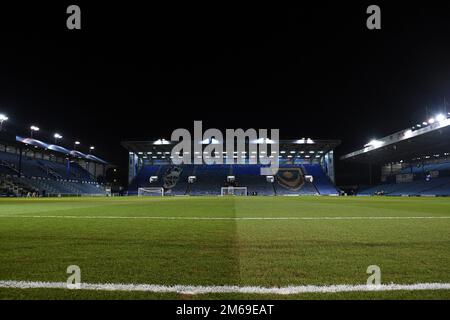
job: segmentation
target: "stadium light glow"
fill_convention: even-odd
[[[410,128],[409,130],[405,131],[404,136],[407,138],[411,137],[413,132]]]
[[[32,139],[33,137],[33,132],[35,132],[39,131],[39,127],[32,125],[30,128],[30,135]]]
[[[435,117],[436,121],[440,122],[446,120],[446,116],[443,114],[439,114]]]
[[[80,142],[79,141],[75,141],[75,145],[80,145]]]
[[[210,138],[212,139],[205,139],[200,142],[202,144],[220,144],[220,141],[214,138]]]
[[[428,121],[429,124],[433,124],[435,121],[435,119],[434,118],[430,118]]]
[[[3,122],[8,120],[9,119],[6,115],[2,114],[0,114],[0,131],[2,131],[3,126]]]
[[[260,144],[274,144],[275,142],[274,140],[267,138],[260,138],[256,140],[251,141],[253,142],[251,143]]]
[[[164,139],[159,139],[155,141],[154,144],[157,145],[163,145],[170,144],[170,142]]]
[[[381,146],[383,143],[383,142],[379,140],[374,139],[372,140],[368,143],[365,145],[363,146],[366,147],[372,147],[376,148]]]
[[[54,137],[55,144],[57,144],[57,140],[60,139],[61,139],[64,137],[58,133],[56,133],[55,132]]]

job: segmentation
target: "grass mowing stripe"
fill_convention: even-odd
[[[134,291],[162,293],[197,294],[220,293],[270,294],[281,295],[308,293],[327,293],[350,292],[369,292],[392,291],[407,291],[430,290],[450,290],[450,283],[427,283],[405,284],[358,285],[350,285],[346,284],[321,286],[310,285],[300,286],[272,287],[250,286],[205,286],[183,285],[175,285],[171,286],[152,284],[114,284],[110,283],[100,284],[81,283],[79,289],[70,289],[74,290],[118,291]],[[8,281],[0,281],[0,288],[37,289],[68,289],[66,282],[48,282]]]

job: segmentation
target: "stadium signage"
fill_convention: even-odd
[[[270,138],[268,135],[268,129],[257,129],[250,128],[245,131],[241,128],[237,129],[226,129],[225,136],[219,129],[211,128],[203,132],[203,128],[202,121],[194,121],[194,128],[193,139],[190,131],[184,128],[180,128],[173,131],[171,137],[171,141],[179,142],[171,149],[171,155],[173,163],[177,165],[186,164],[224,164],[224,158],[226,164],[262,164],[260,175],[273,175],[278,172],[279,164],[279,129],[270,129]]]

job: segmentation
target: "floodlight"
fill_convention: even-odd
[[[413,132],[410,128],[409,130],[405,131],[404,136],[408,138],[409,136],[410,138]]]
[[[163,145],[170,144],[170,142],[165,139],[159,139],[153,143],[156,145]]]
[[[30,128],[30,135],[32,139],[33,137],[33,132],[38,131],[39,131],[39,127],[32,125]]]
[[[435,121],[435,119],[434,118],[430,118],[428,121],[429,124],[433,124]]]
[[[2,129],[3,122],[8,120],[9,119],[6,115],[2,114],[0,114],[0,132]]]
[[[75,141],[75,145],[80,145],[80,142],[79,141]]]
[[[446,118],[444,114],[439,114],[434,118],[439,122],[446,120]]]
[[[369,147],[371,146],[376,148],[381,146],[383,143],[383,142],[379,140],[374,139],[372,140],[368,143],[365,145],[363,146],[365,147]]]

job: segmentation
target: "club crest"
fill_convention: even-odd
[[[292,190],[298,190],[303,186],[304,182],[303,174],[300,168],[280,168],[275,176],[277,181],[279,185],[287,189]]]

